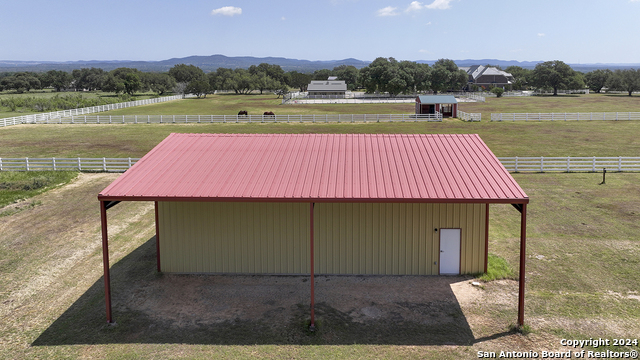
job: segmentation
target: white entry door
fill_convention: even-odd
[[[460,253],[461,233],[461,229],[440,229],[440,275],[451,274],[460,274]]]

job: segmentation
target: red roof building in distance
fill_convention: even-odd
[[[395,134],[175,134],[170,135],[98,195],[101,201],[255,201],[318,202],[403,202],[528,203],[528,197],[478,135]]]

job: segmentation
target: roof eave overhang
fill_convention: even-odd
[[[480,203],[485,204],[489,203],[496,204],[525,204],[529,203],[529,198],[425,198],[275,198],[253,197],[199,197],[177,196],[117,196],[99,195],[97,200],[104,201],[162,201],[185,202],[272,202],[335,203]]]

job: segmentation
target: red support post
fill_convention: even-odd
[[[484,265],[484,272],[487,273],[488,271],[488,257],[489,235],[489,203],[486,204],[485,225],[485,244]]]
[[[521,219],[521,225],[520,248],[520,266],[519,275],[518,316],[518,323],[519,327],[523,327],[524,323],[524,307],[525,285],[525,273],[526,251],[526,214],[527,204],[522,204]]]
[[[103,257],[104,277],[105,293],[106,311],[107,323],[113,323],[111,303],[110,278],[110,269],[109,262],[108,243],[107,220],[106,202],[100,201],[101,224],[102,230],[102,245]]]
[[[155,216],[156,242],[157,262],[157,272],[161,272],[160,253],[159,231],[158,212],[158,202],[156,201],[154,202],[155,210]]]
[[[310,203],[310,272],[311,300],[310,309],[311,317],[309,331],[315,331],[315,300],[314,287],[315,283],[314,278],[314,203]]]

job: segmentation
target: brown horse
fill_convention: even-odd
[[[240,112],[239,110],[238,116],[248,116],[248,112],[245,110],[241,110]]]

